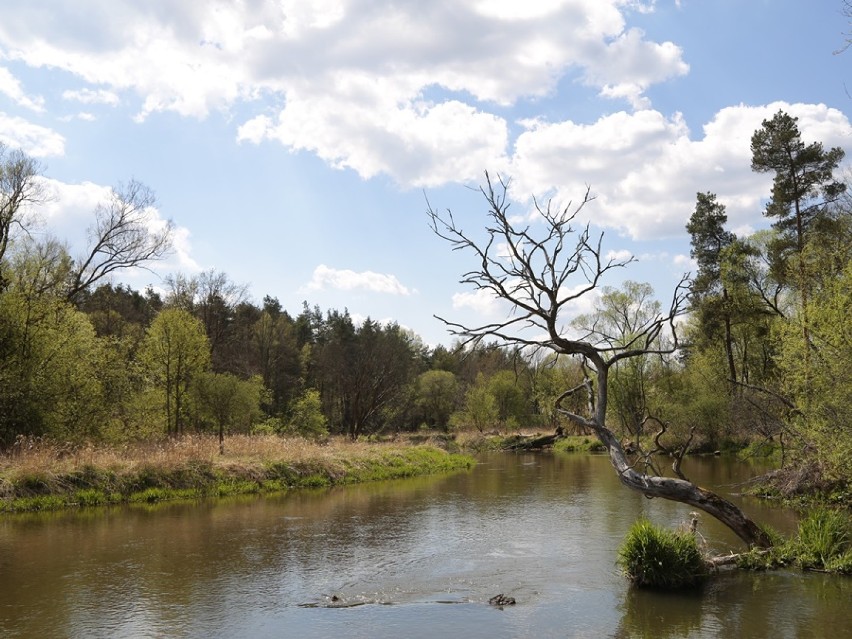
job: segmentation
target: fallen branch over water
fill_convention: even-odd
[[[745,556],[763,556],[769,554],[770,550],[756,550],[758,549],[745,553],[732,553],[728,555],[717,556],[708,558],[705,560],[709,568],[714,569],[728,566],[737,565]]]

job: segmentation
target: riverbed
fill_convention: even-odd
[[[204,637],[398,638],[437,637],[835,637],[852,631],[849,605],[852,583],[848,578],[790,571],[767,573],[723,572],[697,592],[663,593],[632,590],[616,566],[617,549],[631,523],[643,515],[660,525],[675,526],[690,519],[688,506],[645,498],[621,486],[604,455],[490,454],[470,472],[261,497],[0,517],[0,637]],[[743,481],[761,470],[739,461],[712,458],[688,459],[684,469],[694,481],[733,496],[756,520],[787,533],[795,529],[795,513],[736,496]],[[735,537],[703,514],[698,531],[717,553],[742,548]],[[501,592],[517,602],[499,609],[487,601]]]

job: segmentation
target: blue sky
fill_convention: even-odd
[[[79,251],[94,208],[111,186],[137,178],[159,196],[152,223],[171,218],[177,227],[175,253],[155,271],[127,273],[123,280],[135,287],[161,286],[160,275],[216,270],[249,287],[254,301],[273,295],[294,315],[307,303],[403,324],[431,344],[452,342],[434,314],[471,323],[505,316],[505,309],[457,284],[460,275],[475,264],[429,233],[425,196],[438,209],[450,208],[466,230],[477,231],[485,223],[483,201],[468,187],[480,184],[485,170],[512,178],[513,211],[521,218],[530,211],[531,194],[564,202],[581,197],[588,184],[597,198],[583,213],[605,234],[604,247],[615,255],[634,255],[638,261],[617,276],[650,282],[663,300],[690,265],[686,225],[698,191],[714,191],[728,208],[731,228],[742,234],[767,226],[761,214],[771,177],[750,172],[749,138],[762,121],[782,108],[798,118],[804,139],[850,149],[852,52],[835,56],[850,28],[840,0],[720,0],[501,0],[416,2],[409,0],[247,0],[241,1],[5,0],[0,32],[0,140],[41,160],[52,200],[40,208],[36,233],[57,235]],[[595,300],[588,297],[575,311],[586,311]]]

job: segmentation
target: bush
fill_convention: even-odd
[[[567,436],[557,440],[552,449],[557,452],[606,452],[606,446],[596,438],[592,436]]]
[[[634,523],[619,550],[618,563],[633,584],[640,587],[671,589],[698,585],[707,574],[707,568],[694,536],[690,533],[669,531],[654,525],[646,519],[641,519]]]
[[[322,405],[319,392],[314,389],[306,389],[294,403],[292,409],[292,414],[288,431],[310,439],[320,439],[328,436],[327,420],[322,411]]]
[[[286,431],[285,425],[282,419],[278,417],[270,417],[263,421],[252,426],[251,435],[262,436],[280,435]]]
[[[852,524],[848,515],[840,511],[826,508],[819,508],[810,512],[808,516],[799,523],[798,532],[798,553],[799,563],[805,568],[828,569],[835,560],[841,565],[845,562],[839,561],[841,557],[848,554],[852,545]]]

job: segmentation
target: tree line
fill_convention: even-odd
[[[38,165],[21,153],[0,148],[0,443],[8,447],[21,435],[116,441],[195,432],[253,432],[359,436],[423,428],[493,430],[558,428],[561,408],[578,415],[588,400],[566,391],[583,387],[589,375],[590,354],[606,354],[606,420],[618,437],[637,449],[676,454],[695,449],[768,442],[782,449],[783,462],[820,481],[842,481],[852,472],[852,380],[847,363],[852,355],[852,205],[844,181],[835,175],[845,153],[803,140],[795,118],[781,112],[764,122],[752,137],[752,170],[774,176],[763,213],[772,224],[768,229],[740,238],[727,228],[726,208],[712,191],[699,193],[687,225],[697,272],[677,290],[670,308],[663,308],[649,284],[627,280],[617,287],[603,284],[609,272],[629,266],[630,260],[608,261],[587,228],[575,231],[559,213],[541,210],[551,234],[535,242],[529,233],[512,229],[505,214],[489,230],[517,243],[515,255],[479,256],[497,277],[472,283],[510,301],[523,300],[510,321],[477,331],[446,322],[458,339],[451,347],[427,347],[417,335],[393,323],[355,322],[347,311],[304,306],[298,314],[289,314],[273,296],[254,303],[245,288],[217,271],[167,277],[163,292],[131,290],[107,277],[164,255],[170,245],[170,224],[153,233],[146,219],[155,200],[146,186],[133,182],[117,189],[96,209],[86,258],[72,259],[63,243],[27,234],[28,215],[39,205]],[[572,298],[595,295],[591,313],[568,320],[561,310]],[[489,183],[484,192],[492,211],[506,213],[506,198]],[[594,277],[578,288],[568,286],[570,277],[596,263]],[[451,235],[432,211],[435,232],[463,245],[467,238]],[[548,338],[526,338],[520,329],[538,323]],[[544,265],[554,277],[550,283],[535,281]],[[541,285],[551,296],[523,297]],[[573,234],[579,239],[573,254],[564,240]]]
[[[39,164],[24,154],[0,146],[0,445],[7,448],[21,437],[43,436],[62,441],[95,440],[117,442],[199,432],[227,433],[277,433],[309,436],[344,435],[354,439],[373,434],[425,428],[444,430],[462,427],[482,430],[554,423],[553,398],[575,368],[561,362],[531,363],[518,351],[484,343],[472,349],[427,347],[418,336],[394,323],[355,322],[348,311],[304,306],[296,316],[284,310],[277,299],[267,296],[259,304],[249,299],[247,287],[233,282],[225,273],[209,271],[193,276],[178,274],[166,277],[162,291],[138,291],[114,281],[124,269],[145,266],[170,251],[172,226],[152,224],[155,198],[151,189],[136,181],[117,187],[93,213],[89,247],[76,259],[60,239],[31,232],[42,198]]]

